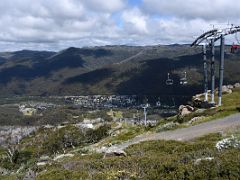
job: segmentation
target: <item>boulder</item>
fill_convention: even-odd
[[[71,157],[69,158],[74,157],[74,154],[59,154],[61,155],[57,155],[56,158],[55,156],[53,160],[56,161],[62,159],[66,157]]]
[[[234,86],[234,88],[240,88],[240,83],[235,83]]]
[[[127,155],[127,153],[121,149],[115,148],[109,148],[105,153],[104,157],[120,156],[122,156],[126,157]]]
[[[179,123],[175,122],[177,123],[173,122],[168,122],[170,123],[167,123],[161,126],[157,129],[157,132],[160,132],[173,129],[179,125]]]
[[[10,173],[7,169],[0,167],[0,175],[8,175]]]
[[[186,108],[190,111],[194,111],[194,108],[189,105],[180,105],[179,107],[179,111],[180,111],[185,108]]]
[[[51,158],[49,157],[50,156],[44,155],[40,157],[39,160],[41,162],[45,162],[51,160]]]
[[[182,116],[184,116],[193,112],[194,110],[194,108],[188,105],[180,105],[179,108],[179,114]]]
[[[194,100],[195,98],[198,99],[199,99],[204,96],[204,93],[200,93],[202,94],[196,94],[194,97],[193,95]]]
[[[24,178],[22,179],[25,180],[35,180],[36,178],[36,173],[34,171],[30,170],[26,173],[26,174]]]
[[[226,85],[222,86],[222,93],[229,94],[231,94],[232,93],[232,89],[229,89],[228,86],[224,86]]]
[[[192,99],[193,106],[196,107],[202,107],[202,104],[205,102],[199,98],[195,97]]]
[[[200,161],[210,161],[214,160],[214,157],[203,157],[205,158],[200,158],[195,160],[194,165],[198,165],[202,162]]]
[[[37,162],[38,163],[35,165],[39,166],[44,166],[48,164],[45,162]]]
[[[83,128],[90,129],[94,129],[94,128],[93,124],[89,123],[90,124],[81,124],[82,129]]]
[[[189,124],[193,124],[195,122],[203,120],[205,117],[203,116],[198,116],[200,117],[195,117],[191,119],[188,123]]]
[[[195,112],[195,113],[199,113],[200,114],[205,112],[207,110],[203,108],[199,109],[198,108]]]
[[[227,85],[228,90],[229,89],[233,89],[235,87],[232,85]]]
[[[187,108],[183,108],[180,113],[181,116],[183,116],[187,115],[191,113],[192,112],[187,109]]]

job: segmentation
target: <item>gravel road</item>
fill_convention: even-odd
[[[128,141],[121,144],[110,147],[109,150],[114,149],[120,149],[122,150],[126,148],[131,145],[139,143],[144,141],[157,140],[171,140],[186,141],[209,134],[210,133],[214,133],[224,131],[235,127],[240,126],[240,113],[239,113],[224,118],[212,121],[189,127],[170,131],[162,132],[159,133],[145,134],[138,136]]]

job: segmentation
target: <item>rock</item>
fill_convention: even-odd
[[[222,85],[222,93],[229,94],[233,93],[232,92],[232,90],[228,88],[228,87],[224,85],[223,87]]]
[[[186,104],[186,108],[191,111],[194,111],[194,107],[187,105]]]
[[[180,113],[181,116],[183,116],[187,115],[191,113],[192,112],[187,109],[187,108],[183,108]]]
[[[104,157],[120,156],[122,156],[126,157],[127,155],[127,153],[121,149],[113,148],[109,148],[105,153]]]
[[[188,105],[184,106],[186,105],[180,105],[179,108],[179,114],[182,116],[184,116],[193,112],[194,110],[194,108]]]
[[[35,180],[36,179],[36,175],[34,171],[30,170],[26,173],[26,174],[24,178],[22,179],[25,180]]]
[[[193,111],[194,109],[194,108],[188,105],[180,105],[179,107],[179,111],[183,110],[182,109],[186,108],[190,111]]]
[[[60,159],[62,159],[66,157],[73,157],[75,155],[73,154],[62,154],[57,156],[52,160],[56,161]]]
[[[193,106],[195,107],[202,108],[203,106],[203,104],[207,103],[205,102],[199,98],[194,97],[192,100]]]
[[[205,111],[207,110],[203,108],[200,109],[198,109],[194,112],[196,113],[199,113],[200,114],[204,112]]]
[[[100,148],[95,149],[97,153],[106,153],[108,150],[108,148],[104,146],[102,147],[99,149]]]
[[[45,129],[50,129],[55,127],[53,126],[48,124],[43,126]]]
[[[104,119],[100,118],[95,118],[97,119],[84,119],[83,122],[85,124],[96,124],[104,122]]]
[[[194,165],[198,165],[201,161],[210,161],[214,160],[214,157],[203,157],[205,158],[200,158],[195,160]]]
[[[8,175],[9,173],[9,171],[7,169],[3,168],[0,167],[0,175]]]
[[[61,129],[67,127],[64,125],[59,125],[58,124],[57,129]]]
[[[115,137],[116,136],[120,134],[121,134],[122,131],[120,130],[115,130],[117,131],[112,131],[108,134],[111,134],[109,135]]]
[[[23,113],[24,116],[32,116],[36,114],[37,113],[37,109],[33,108],[25,108],[25,106],[19,106],[19,112]]]
[[[192,97],[195,99],[199,99],[204,96],[204,93],[200,93],[202,94],[197,94],[194,96]]]
[[[39,158],[40,162],[45,162],[50,160],[51,158],[49,156],[45,155],[43,156],[42,156]]]
[[[188,124],[192,124],[197,121],[203,120],[205,117],[203,116],[198,116],[200,117],[195,117],[191,119],[188,123]]]
[[[170,123],[167,123],[161,126],[157,129],[157,132],[160,132],[173,129],[179,125],[179,123],[172,122],[168,122]]]
[[[40,166],[44,166],[48,164],[45,162],[39,162],[35,165]]]
[[[240,83],[235,83],[234,86],[234,88],[240,88]]]
[[[94,129],[94,128],[93,124],[89,123],[90,124],[84,123],[79,123],[75,125],[76,127],[86,129]]]
[[[232,85],[227,85],[228,90],[229,89],[233,89],[235,87]]]

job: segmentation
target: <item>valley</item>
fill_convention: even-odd
[[[217,177],[228,177],[227,173],[223,172],[222,168],[212,171],[214,175],[209,175],[204,168],[205,163],[211,163],[215,167],[217,163],[224,167],[227,161],[236,161],[230,154],[238,151],[239,135],[238,121],[224,121],[223,127],[219,119],[239,112],[239,78],[240,72],[237,66],[240,62],[238,53],[233,54],[227,53],[224,94],[222,107],[207,106],[202,100],[203,94],[197,94],[202,92],[202,56],[200,47],[190,49],[188,45],[170,45],[168,46],[148,46],[144,47],[118,46],[109,46],[89,48],[71,48],[58,52],[25,51],[0,53],[1,60],[0,69],[0,148],[0,179],[56,179],[57,177],[75,179],[83,178],[88,179],[106,178],[110,179],[123,178],[155,178],[160,175],[165,177],[190,178],[197,175],[202,178]],[[222,146],[227,149],[223,151],[216,149],[216,145],[223,142],[225,138],[233,144]],[[236,177],[234,168],[230,166],[228,169],[232,177]],[[173,84],[166,84],[168,72]],[[149,174],[147,166],[153,166],[154,171]],[[186,75],[183,83],[181,83],[185,71]],[[202,150],[195,150],[201,146]],[[191,172],[187,167],[191,167]]]
[[[223,97],[224,106],[205,109],[197,106],[193,106],[191,111],[186,111],[189,105],[180,108],[171,116],[161,116],[161,109],[154,109],[149,108],[147,126],[142,123],[144,118],[142,109],[126,108],[109,108],[101,109],[73,108],[73,106],[59,105],[55,105],[48,103],[42,103],[40,107],[45,108],[42,112],[30,115],[25,115],[33,124],[1,126],[0,131],[1,136],[0,141],[1,146],[0,153],[0,163],[1,179],[22,179],[26,178],[47,179],[63,179],[67,177],[71,179],[87,178],[85,179],[106,178],[112,179],[119,178],[142,178],[146,179],[160,176],[166,179],[169,177],[178,178],[182,177],[187,178],[197,177],[202,178],[220,178],[224,179],[228,177],[234,178],[238,177],[237,170],[239,158],[233,154],[238,154],[239,148],[239,133],[240,91],[238,84],[237,82]],[[201,94],[193,97],[193,104],[197,97],[202,98]],[[39,106],[39,103],[29,103],[29,105],[35,106]],[[150,121],[155,118],[156,122]],[[153,167],[149,171],[149,166]],[[16,123],[21,121],[13,121]],[[231,164],[227,163],[231,160]]]
[[[170,45],[166,46],[160,45],[158,46],[148,46],[144,47],[132,46],[108,46],[88,48],[71,48],[58,52],[45,52],[25,51],[1,53],[0,56],[2,58],[0,68],[0,92],[2,96],[15,95],[48,96],[61,96],[100,95],[176,95],[191,96],[202,91],[202,57],[201,48],[190,48],[189,45]],[[238,66],[240,63],[238,53],[230,54],[230,47],[228,47],[226,56],[225,79],[225,84],[232,84],[238,81],[239,74],[240,74]],[[185,86],[180,85],[179,81],[183,72],[187,73],[188,84]],[[174,83],[171,87],[166,85],[167,73],[170,73]],[[218,48],[216,54],[220,54]],[[218,62],[215,67],[218,68]]]

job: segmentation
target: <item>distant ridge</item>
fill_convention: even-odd
[[[159,94],[192,95],[202,91],[202,56],[201,47],[191,48],[187,45],[172,44],[170,45],[142,46],[130,46],[126,45],[94,47],[86,47],[82,48],[70,47],[59,52],[43,51],[35,51],[25,50],[13,52],[4,52],[0,53],[0,93],[4,96],[15,94],[20,95],[77,95],[100,94]],[[226,54],[225,83],[232,83],[237,82],[240,78],[240,58],[239,53],[233,54],[229,53],[230,51],[229,46],[227,46]],[[182,75],[182,71],[187,71],[189,84],[185,86],[180,86],[178,82]],[[174,80],[175,84],[169,87],[165,84],[166,78],[168,71]]]

